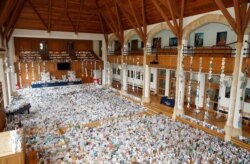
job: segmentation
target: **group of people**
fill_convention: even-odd
[[[26,145],[28,151],[37,151],[38,161],[44,163],[60,163],[64,162],[73,163],[107,162],[112,163],[128,163],[132,162],[147,163],[158,163],[162,162],[171,163],[208,163],[212,161],[216,163],[232,163],[237,162],[246,163],[250,163],[250,154],[247,150],[234,146],[229,142],[225,142],[204,132],[168,118],[162,115],[146,115],[146,109],[142,106],[122,98],[110,89],[100,86],[92,84],[43,88],[36,89],[26,88],[18,91],[19,96],[26,102],[31,103],[30,114],[26,114],[20,115],[21,122],[25,131]],[[94,126],[86,126],[88,123],[99,122]]]

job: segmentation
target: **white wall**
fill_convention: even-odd
[[[130,43],[129,51],[130,49],[131,51],[132,43],[131,45],[132,40],[138,40],[138,48],[142,48],[141,41],[140,37],[137,35],[133,35],[135,36],[132,36],[128,42],[129,43]]]
[[[193,46],[194,46],[194,43],[195,33],[202,33],[204,34],[203,41],[203,46],[211,46],[216,45],[216,42],[217,32],[222,32],[226,31],[227,33],[227,37],[226,44],[231,43],[236,41],[236,35],[235,33],[230,27],[223,24],[215,23],[210,23],[203,26],[201,27],[192,32],[189,36],[188,43],[188,45]]]
[[[151,66],[150,71],[150,73],[154,74],[153,75],[153,82],[150,82],[150,90],[155,91],[155,94],[157,92],[156,88],[157,90],[157,68],[152,68]]]
[[[172,32],[172,31],[167,30],[163,30],[161,31],[152,37],[155,38],[159,38],[160,36],[161,40],[161,47],[163,48],[165,46],[169,46],[169,38],[176,37]],[[153,41],[151,40],[152,45],[153,43]]]
[[[98,57],[99,55],[99,40],[93,40],[93,50],[95,54],[97,54]]]
[[[133,84],[136,86],[143,86],[143,81],[142,77],[143,71],[143,67],[141,66],[131,65],[127,65],[127,70],[129,70],[130,72],[130,77],[128,77],[128,83]],[[136,72],[141,72],[140,74],[140,76],[141,74],[140,79],[137,79],[136,74]],[[131,78],[131,71],[133,71],[134,73],[134,78]]]

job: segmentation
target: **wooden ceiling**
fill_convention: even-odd
[[[133,28],[131,21],[141,25],[143,25],[143,15],[145,15],[145,20],[147,25],[165,21],[164,20],[155,6],[153,2],[154,1],[160,5],[170,20],[171,18],[171,14],[168,9],[168,0],[0,0],[0,26],[6,30],[1,29],[3,35],[9,38],[15,28],[26,29],[34,29],[50,31],[69,31],[77,33],[79,32],[96,33],[112,33],[115,31],[119,31],[118,27],[124,30]],[[214,0],[185,0],[183,17],[185,17],[216,10],[219,10]],[[170,0],[176,18],[180,16],[181,4],[182,0]],[[225,6],[229,7],[234,5],[233,0],[222,0]],[[129,20],[128,14],[132,15],[131,19]],[[242,2],[247,0],[238,0]],[[144,7],[144,13],[142,5]]]

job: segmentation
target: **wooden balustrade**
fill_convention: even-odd
[[[129,65],[138,65],[143,66],[143,55],[124,55],[123,58],[123,62]]]
[[[183,53],[185,55],[197,56],[208,57],[231,57],[235,55],[235,49],[234,49],[229,46],[219,46],[203,47],[197,47],[193,48],[192,46],[184,46]]]
[[[242,66],[242,72],[244,72],[245,68],[248,67],[249,69],[250,65],[250,57],[247,57],[243,59]],[[250,77],[250,71],[248,71],[248,77]]]
[[[223,57],[213,57],[213,64],[212,73],[215,74],[220,74],[221,72],[221,65]],[[234,58],[230,57],[225,59],[225,74],[229,75],[233,73],[234,67]],[[202,72],[204,73],[208,73],[209,70],[210,60],[211,57],[202,57]],[[200,57],[196,56],[193,57],[193,62],[192,67],[193,71],[198,72],[199,70],[199,63]],[[185,56],[183,60],[184,64],[184,69],[185,71],[189,71],[190,69],[190,56]]]
[[[172,69],[176,69],[177,65],[177,55],[158,55],[158,64],[152,64],[152,63],[155,59],[155,55],[147,55],[146,60],[147,65],[151,66],[149,67],[165,68]]]
[[[122,62],[122,55],[108,55],[107,57],[107,61],[111,63],[116,63],[121,64]]]

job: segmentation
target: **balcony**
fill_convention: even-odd
[[[200,71],[199,70],[199,65],[200,57],[202,57],[202,72],[204,73],[208,73],[209,72],[210,58],[212,57],[206,57],[208,56],[203,57],[204,56],[194,56],[193,59],[192,70],[196,72]],[[228,75],[230,75],[233,73],[234,67],[234,58],[230,57],[227,57],[225,61],[225,66],[224,73]],[[220,74],[221,72],[221,65],[223,57],[213,57],[213,64],[212,73],[215,74]],[[184,64],[184,69],[185,71],[189,71],[190,69],[190,62],[191,56],[185,56],[183,60]]]
[[[177,55],[156,55],[158,56],[157,58],[159,59],[156,59],[156,56],[154,55],[147,55],[146,60],[147,65],[149,65],[151,67],[163,68],[172,69],[176,69],[177,67]],[[156,60],[157,62],[157,63],[155,62]]]

